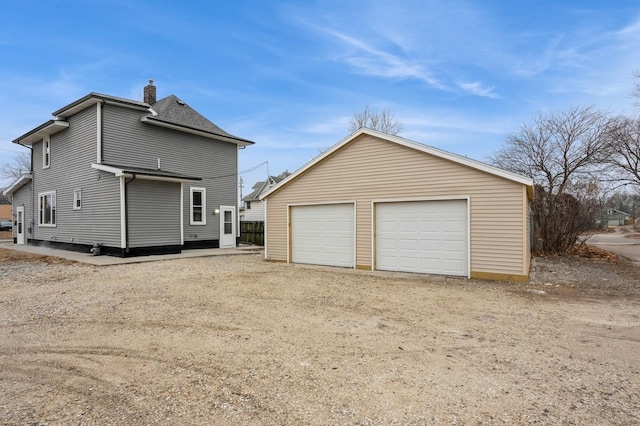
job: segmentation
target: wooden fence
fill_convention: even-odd
[[[264,245],[264,221],[240,221],[240,242],[245,243],[254,244],[260,246]]]

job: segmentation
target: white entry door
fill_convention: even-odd
[[[14,226],[16,227],[16,244],[25,244],[24,231],[24,224],[25,220],[24,213],[24,208],[25,207],[21,206],[16,208],[16,222]]]
[[[220,248],[236,247],[236,211],[234,206],[220,206]]]

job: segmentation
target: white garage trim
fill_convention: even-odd
[[[466,277],[470,279],[471,271],[471,231],[470,227],[471,219],[470,196],[446,196],[422,198],[404,198],[384,199],[372,200],[371,205],[371,215],[372,219],[371,224],[371,263],[373,271],[378,269],[378,237],[377,239],[378,214],[377,209],[378,205],[385,205],[397,203],[435,202],[442,201],[465,201],[466,207],[466,224],[465,228],[466,236],[466,251],[465,255],[466,259]]]
[[[349,201],[322,202],[318,203],[299,203],[287,205],[287,263],[295,262],[355,268],[356,264],[356,202],[352,200]],[[295,236],[293,230],[296,225],[294,222],[294,210],[297,208],[308,208],[306,212],[310,212],[314,206],[321,207],[341,206],[346,208],[350,214],[349,220],[352,228],[343,233],[343,235],[348,235],[349,240],[344,241],[351,244],[348,246],[343,245],[341,249],[347,249],[349,253],[344,253],[340,259],[335,258],[329,259],[324,257],[315,259],[307,258],[303,256],[303,260],[294,258],[294,252],[295,248],[294,243]],[[304,210],[298,209],[301,213]]]

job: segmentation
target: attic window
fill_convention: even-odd
[[[177,99],[177,103],[180,105],[183,105],[184,107],[185,103],[179,99]]]

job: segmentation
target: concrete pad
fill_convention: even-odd
[[[184,250],[178,254],[172,254],[141,256],[123,258],[105,255],[95,256],[90,253],[77,252],[46,247],[14,244],[11,242],[0,243],[0,248],[4,248],[28,253],[59,257],[69,260],[99,266],[104,266],[139,263],[175,259],[215,256],[244,255],[257,255],[263,253],[263,248],[258,246],[251,246],[247,245],[231,248],[200,249]]]

